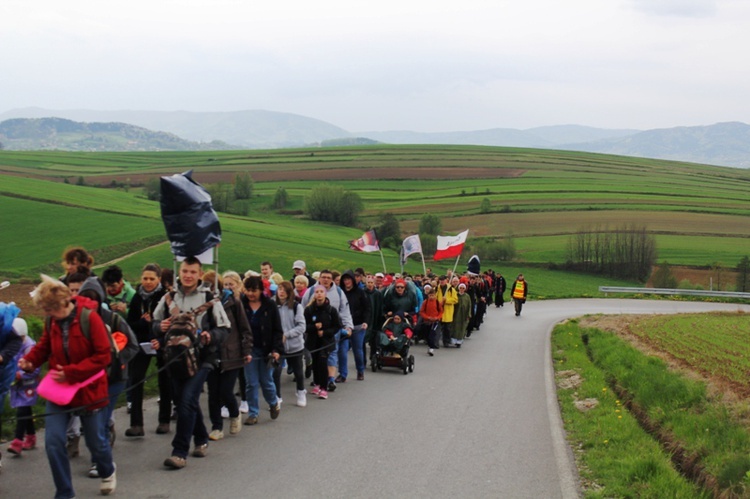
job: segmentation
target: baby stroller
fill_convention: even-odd
[[[409,349],[413,332],[409,320],[405,318],[403,314],[399,313],[386,320],[383,327],[383,331],[379,332],[375,347],[371,356],[371,368],[373,372],[376,372],[384,367],[395,367],[401,369],[404,375],[414,371],[414,356],[409,354]]]

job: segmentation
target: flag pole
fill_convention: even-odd
[[[383,267],[383,273],[385,274],[387,273],[386,268],[386,266],[384,258],[382,251],[382,249],[380,249],[378,250],[380,254]]]
[[[459,254],[457,257],[452,273],[452,275],[455,275],[455,273],[458,263],[459,260],[461,255]]]
[[[427,276],[426,275],[426,266],[423,252],[420,252],[421,258],[422,256],[423,270],[423,275]]]

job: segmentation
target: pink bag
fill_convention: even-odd
[[[101,370],[96,374],[81,382],[72,384],[64,382],[60,383],[53,378],[52,374],[58,371],[50,370],[40,383],[37,389],[38,395],[58,405],[63,406],[67,405],[71,402],[78,390],[90,384],[105,375],[105,370]]]

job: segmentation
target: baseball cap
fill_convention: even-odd
[[[293,269],[302,269],[306,268],[305,262],[301,260],[296,260],[293,264]]]

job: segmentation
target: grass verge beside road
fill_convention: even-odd
[[[586,497],[746,497],[750,491],[750,432],[742,414],[747,414],[742,402],[733,401],[734,392],[721,376],[699,379],[700,367],[713,354],[710,348],[699,349],[691,363],[671,361],[675,354],[656,349],[653,342],[648,355],[617,334],[583,326],[576,319],[557,327],[552,334],[552,347],[561,412],[569,441],[574,452]],[[649,320],[648,329],[651,334],[680,335],[697,320],[702,321],[702,335],[708,340],[718,331],[737,330],[746,336],[750,333],[747,316],[740,314],[693,314],[681,316],[681,327],[672,322],[666,330],[654,322],[675,320],[672,315],[636,319],[633,325],[619,323],[619,333],[638,327],[639,321]],[[726,355],[723,363],[731,364],[736,361]]]

